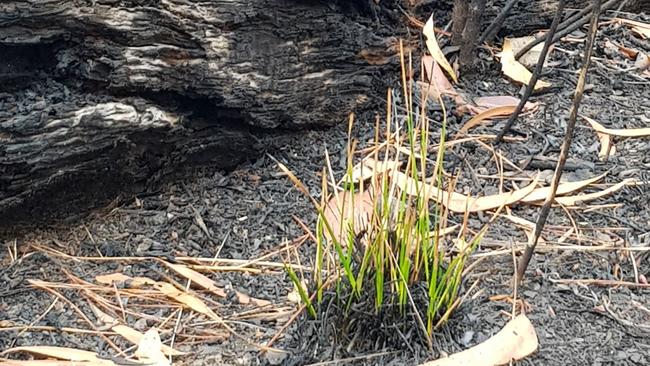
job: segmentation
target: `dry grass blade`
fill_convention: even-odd
[[[216,314],[201,300],[197,297],[189,293],[179,289],[169,283],[157,281],[144,277],[132,277],[119,273],[114,273],[112,274],[96,276],[95,278],[99,283],[108,284],[112,284],[113,282],[124,283],[131,287],[138,287],[147,285],[151,286],[162,294],[177,301],[186,307],[198,313],[203,314],[216,321],[222,322],[222,319]]]
[[[23,346],[21,347],[16,347],[3,351],[0,355],[4,355],[12,353],[23,352],[64,360],[78,362],[90,362],[94,365],[116,365],[114,362],[106,359],[100,359],[98,353],[66,347],[44,346]]]

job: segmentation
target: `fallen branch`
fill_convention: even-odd
[[[551,189],[540,212],[536,225],[533,239],[526,247],[524,254],[520,259],[517,272],[517,281],[521,283],[540,236],[545,224],[552,205],[555,200],[556,194],[571,145],[579,108],[583,95],[587,73],[589,68],[598,26],[598,21],[601,9],[601,0],[594,0],[590,29],[582,66],[577,84],[572,107],[567,125],[567,129],[561,150],[557,166],[554,173]]]

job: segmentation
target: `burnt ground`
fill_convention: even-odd
[[[182,257],[248,260],[285,248],[284,242],[304,235],[292,215],[312,226],[316,217],[308,200],[279,172],[275,159],[290,167],[317,197],[325,146],[330,153],[336,171],[345,168],[346,125],[326,130],[269,133],[258,136],[266,154],[229,172],[202,169],[146,195],[123,199],[75,224],[4,235],[0,271],[0,350],[26,345],[56,345],[96,351],[107,357],[117,352],[97,333],[80,333],[78,329],[92,329],[78,314],[77,309],[95,322],[86,292],[70,287],[56,289],[69,303],[27,283],[29,279],[69,285],[74,281],[66,272],[91,283],[96,275],[118,272],[160,280],[184,282],[151,257],[187,263]],[[650,363],[650,287],[635,284],[650,276],[650,185],[650,141],[646,139],[624,139],[616,142],[617,152],[605,162],[598,161],[598,138],[582,120],[577,130],[565,179],[578,180],[608,172],[602,183],[610,185],[631,177],[647,185],[627,186],[610,195],[567,210],[554,207],[541,245],[531,265],[528,278],[518,293],[537,332],[541,346],[535,354],[515,364],[558,365],[642,365]],[[323,304],[318,321],[299,316],[272,346],[289,352],[285,355],[265,354],[253,345],[269,341],[288,320],[296,308],[286,299],[293,286],[282,270],[271,266],[230,267],[205,273],[227,292],[225,297],[216,297],[204,291],[196,290],[238,335],[229,334],[222,327],[188,311],[179,316],[175,306],[162,303],[123,316],[129,326],[143,331],[154,325],[162,328],[162,340],[169,345],[172,327],[176,332],[174,347],[189,353],[177,358],[178,364],[279,364],[296,365],[343,360],[339,364],[414,364],[478,344],[499,330],[507,321],[512,304],[492,296],[512,294],[513,261],[509,251],[512,244],[523,245],[526,239],[524,231],[503,218],[495,221],[471,262],[479,261],[464,279],[463,292],[480,280],[444,328],[434,334],[434,353],[428,353],[410,313],[401,318],[388,308],[378,318],[361,308],[354,311],[343,332],[340,304],[331,297]],[[624,27],[612,24],[601,28],[581,112],[612,128],[647,127],[650,123],[650,79],[627,69],[633,64],[605,47],[607,39],[650,53],[650,47]],[[558,45],[542,78],[556,85],[551,91],[532,98],[542,106],[536,113],[521,118],[515,130],[522,138],[499,147],[506,158],[523,167],[528,177],[541,170],[547,178],[558,153],[581,61],[582,42],[564,42]],[[458,190],[476,195],[495,193],[498,189],[497,171],[490,152],[471,142],[448,149],[445,170],[459,173]],[[473,96],[516,95],[520,89],[502,77],[496,63],[482,50],[483,61],[477,74],[464,78],[459,88]],[[363,144],[373,135],[373,112],[359,115],[353,134]],[[514,215],[534,222],[538,207],[524,204],[511,207]],[[315,248],[308,240],[297,248],[302,264],[309,266]],[[503,122],[483,125],[470,132],[477,134],[496,134]],[[272,302],[264,308],[238,300],[237,293]],[[468,117],[457,118],[451,110],[448,118],[451,137]],[[489,219],[488,214],[470,216],[470,227],[476,229]],[[103,297],[127,309],[138,301],[115,300],[115,294],[105,293]],[[108,331],[105,336],[124,350],[130,345]],[[286,256],[275,254],[264,259],[279,264]],[[431,111],[434,126],[442,119],[434,106]],[[576,280],[605,280],[605,286]],[[13,248],[17,248],[17,259],[12,260]],[[95,330],[107,331],[98,322]],[[451,222],[460,222],[461,217],[451,217]],[[505,165],[507,174],[516,171]],[[566,235],[575,226],[580,230]]]

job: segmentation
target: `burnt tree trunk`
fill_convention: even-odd
[[[390,45],[382,34],[391,34],[389,27],[381,28],[373,18],[361,14],[367,3],[304,0],[249,0],[211,1],[159,0],[3,0],[0,4],[0,226],[62,218],[87,208],[107,203],[121,193],[134,194],[155,185],[160,178],[181,167],[206,164],[228,169],[258,153],[250,130],[333,125],[370,99],[371,91],[383,88],[381,74],[395,58],[384,58]]]

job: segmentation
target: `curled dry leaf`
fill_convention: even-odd
[[[502,52],[500,53],[501,59],[502,72],[507,76],[517,82],[527,85],[530,81],[532,74],[527,68],[515,59],[513,50],[512,48],[511,39],[507,38],[504,40]],[[534,88],[536,91],[550,87],[550,83],[538,79]]]
[[[584,119],[598,132],[614,136],[625,137],[646,137],[650,136],[650,128],[626,129],[613,129],[607,128],[602,125],[594,120],[588,117],[582,115],[580,116]]]
[[[499,106],[488,109],[481,112],[476,115],[466,122],[459,130],[457,137],[458,135],[467,133],[470,129],[475,127],[479,125],[486,120],[490,120],[496,117],[503,117],[511,115],[515,110],[517,106],[506,105],[508,106]]]
[[[479,365],[483,366],[502,365],[514,360],[519,360],[533,353],[538,347],[538,340],[534,327],[528,318],[523,314],[516,317],[506,324],[503,329],[493,336],[480,344],[464,351],[452,355],[448,357],[425,363],[419,366],[474,366]]]
[[[434,23],[432,14],[427,21],[423,29],[423,33],[426,38],[426,44],[428,49],[432,56],[435,60],[450,76],[454,82],[457,82],[457,77],[453,69],[446,58],[439,45],[435,36]]]
[[[612,139],[613,136],[624,137],[646,137],[650,136],[650,128],[626,129],[611,129],[605,127],[591,118],[581,115],[582,118],[589,123],[591,127],[595,130],[599,139],[601,146],[599,153],[600,160],[605,160],[616,152]]]
[[[551,187],[545,187],[535,188],[537,183],[538,177],[536,177],[532,183],[523,188],[509,192],[505,192],[500,194],[478,197],[466,196],[456,192],[450,192],[443,191],[430,184],[422,187],[428,189],[428,197],[440,203],[452,211],[461,213],[468,212],[476,212],[489,210],[518,203],[538,203],[546,199],[550,191]],[[589,179],[578,181],[561,183],[557,189],[557,193],[556,202],[558,202],[559,196],[574,192],[586,187],[596,182],[604,177],[606,173]],[[414,181],[403,173],[397,171],[395,178],[399,187],[411,195],[423,194],[421,192],[416,191],[416,186]],[[582,195],[580,201],[584,201],[591,197],[596,198],[600,196],[588,195]],[[569,198],[565,201],[569,203]]]
[[[608,40],[606,42],[606,47],[610,44],[614,46],[619,53],[624,57],[630,60],[636,60],[639,53],[639,51],[634,49],[628,48],[617,44]]]

